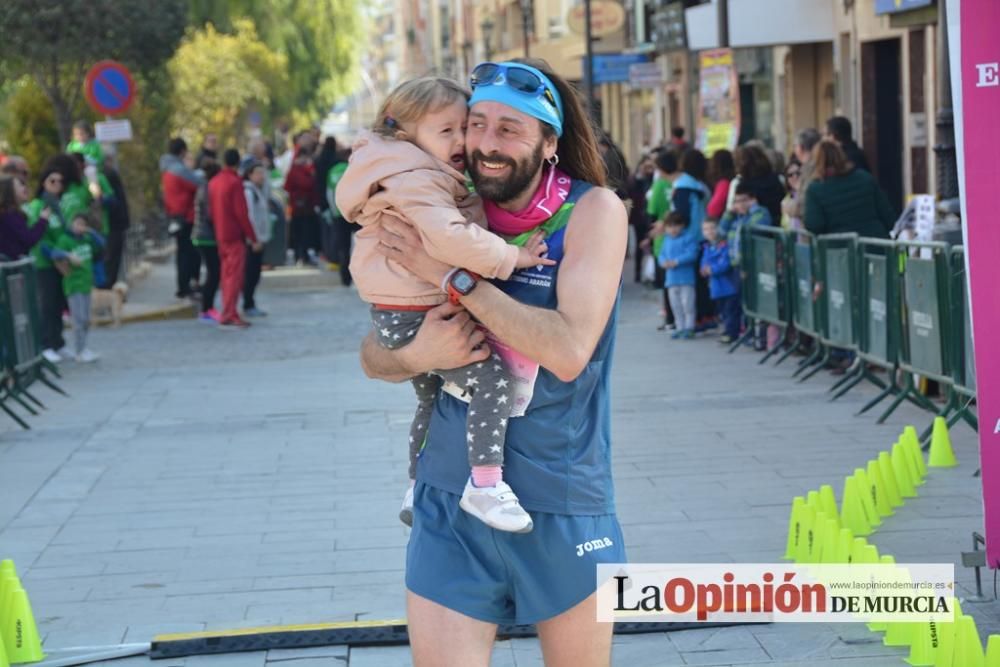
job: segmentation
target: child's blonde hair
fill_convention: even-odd
[[[458,83],[448,78],[427,76],[418,78],[402,83],[389,94],[383,103],[376,117],[372,130],[376,133],[386,137],[406,140],[410,139],[403,129],[403,124],[412,126],[427,114],[432,113],[456,101],[467,102],[470,97],[470,92]]]

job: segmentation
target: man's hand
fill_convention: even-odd
[[[414,339],[407,345],[394,351],[381,347],[370,334],[362,347],[362,366],[369,377],[397,382],[434,370],[446,370],[460,367],[487,359],[491,353],[484,336],[464,308],[448,303],[429,310]]]
[[[262,252],[264,248],[264,243],[258,241],[251,244],[251,248],[253,252],[258,253]]]
[[[394,219],[385,219],[378,233],[379,243],[378,250],[384,256],[395,261],[420,278],[434,285],[441,285],[446,275],[453,267],[434,259],[425,251],[419,234],[410,224]]]

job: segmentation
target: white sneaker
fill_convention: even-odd
[[[57,364],[61,362],[63,358],[58,352],[52,349],[46,349],[42,351],[42,356],[49,362],[53,364]]]
[[[460,507],[467,512],[476,517],[494,529],[517,533],[526,533],[532,531],[533,525],[531,517],[520,505],[517,497],[508,485],[502,481],[493,487],[475,487],[470,478],[467,482],[460,501]]]
[[[399,514],[400,520],[407,526],[412,527],[413,521],[413,503],[414,487],[411,483],[407,488]]]
[[[97,361],[100,357],[100,355],[88,349],[84,349],[80,354],[76,356],[76,361],[80,363],[91,363]]]

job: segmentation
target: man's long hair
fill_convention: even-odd
[[[607,175],[605,166],[599,150],[595,130],[576,89],[555,73],[547,62],[541,59],[527,58],[519,58],[512,61],[533,67],[545,74],[556,88],[562,102],[564,112],[562,137],[558,141],[557,154],[559,158],[558,168],[571,177],[602,187],[607,184]],[[543,131],[547,137],[555,135],[555,131],[548,124],[542,123]]]

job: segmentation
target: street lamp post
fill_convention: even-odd
[[[492,49],[491,40],[495,25],[491,18],[487,17],[480,24],[480,26],[484,42],[484,47],[486,59],[488,61],[492,60]]]
[[[523,38],[524,58],[530,58],[530,35],[534,29],[534,5],[533,0],[520,0],[520,7],[522,15],[522,28]]]

